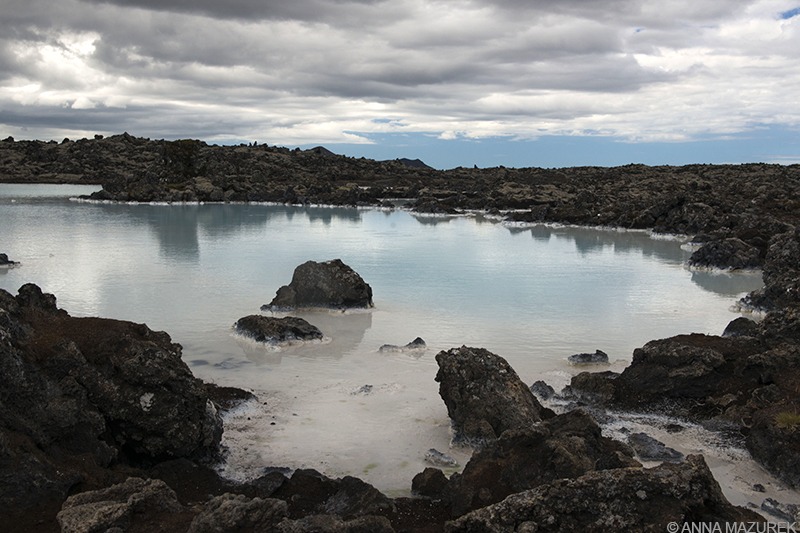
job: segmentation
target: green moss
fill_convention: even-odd
[[[775,417],[775,422],[778,427],[787,428],[792,428],[800,423],[800,414],[792,411],[783,411],[785,412],[778,413]]]

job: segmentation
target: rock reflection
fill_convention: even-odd
[[[299,312],[292,315],[302,318],[320,329],[326,337],[326,341],[287,345],[278,347],[256,342],[236,335],[236,341],[248,360],[259,365],[275,365],[280,364],[284,356],[316,358],[324,358],[338,360],[345,355],[355,350],[361,343],[366,332],[372,325],[372,312],[349,312],[345,313],[320,311],[312,312]]]

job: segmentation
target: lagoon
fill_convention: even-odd
[[[238,479],[256,476],[266,467],[315,468],[331,476],[356,475],[386,492],[408,491],[413,475],[425,468],[424,453],[433,447],[465,462],[470,450],[449,447],[450,429],[445,406],[438,395],[436,352],[460,345],[483,347],[506,358],[527,384],[542,378],[559,391],[580,368],[567,364],[568,355],[602,349],[612,362],[601,369],[623,370],[634,349],[653,339],[691,332],[718,334],[739,314],[730,310],[742,295],[761,286],[760,273],[738,274],[689,270],[684,266],[691,252],[680,239],[653,238],[649,233],[551,226],[509,226],[487,216],[430,217],[399,210],[358,209],[251,204],[168,205],[91,203],[73,199],[92,190],[73,186],[0,184],[0,251],[22,265],[0,271],[0,287],[14,294],[22,284],[32,282],[58,297],[58,305],[74,316],[95,316],[143,322],[155,330],[165,330],[184,347],[183,356],[193,373],[206,381],[253,390],[261,400],[226,419],[227,475]],[[240,317],[258,312],[291,277],[295,266],[309,260],[322,261],[339,258],[358,272],[373,289],[375,308],[367,312],[340,313],[310,312],[298,314],[323,330],[328,342],[274,349],[233,336],[231,326]],[[377,353],[381,344],[404,344],[419,336],[429,344],[426,353]],[[704,443],[683,443],[689,452]]]

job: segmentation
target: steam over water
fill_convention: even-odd
[[[354,474],[390,493],[409,490],[412,476],[425,468],[424,453],[433,447],[465,463],[470,450],[449,448],[449,420],[435,381],[437,351],[463,345],[486,348],[506,358],[527,384],[542,378],[559,391],[579,369],[566,364],[568,355],[602,349],[613,362],[601,368],[620,371],[629,363],[633,349],[650,340],[690,332],[718,334],[738,315],[729,310],[743,294],[760,286],[760,274],[731,274],[691,271],[683,266],[690,253],[675,239],[655,239],[645,233],[538,226],[513,228],[482,216],[434,218],[397,211],[255,205],[153,205],[103,204],[69,201],[78,189],[0,185],[0,251],[23,265],[0,271],[0,287],[14,294],[23,283],[32,282],[58,297],[58,305],[74,316],[98,316],[143,322],[153,329],[166,331],[184,347],[183,357],[197,378],[255,391],[260,401],[243,407],[226,420],[227,475],[242,479],[259,475],[265,467],[314,468],[333,476]],[[238,318],[258,312],[292,276],[295,266],[309,260],[321,261],[339,258],[359,273],[374,291],[375,310],[349,313],[298,313],[330,338],[324,342],[275,349],[234,336],[230,327]],[[419,335],[428,343],[428,351],[377,353],[382,344],[404,345]],[[741,449],[713,455],[728,472],[747,458]],[[689,453],[718,445],[698,433],[692,442],[674,444]]]

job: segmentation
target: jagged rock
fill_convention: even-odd
[[[800,505],[792,504],[784,504],[771,498],[766,498],[761,505],[761,509],[777,518],[790,524],[794,524],[800,521]]]
[[[4,253],[0,253],[0,266],[11,266],[18,265],[19,263],[8,259],[8,255]]]
[[[413,477],[412,484],[412,492],[419,495],[434,498],[441,498],[442,492],[448,484],[448,479],[440,469],[428,467]]]
[[[761,252],[757,247],[750,245],[738,238],[730,238],[720,241],[712,241],[704,245],[693,253],[689,260],[689,265],[694,267],[726,269],[733,270],[753,269],[761,267],[763,260]]]
[[[331,479],[312,469],[301,469],[295,471],[291,477],[282,484],[272,496],[287,501],[289,505],[289,515],[293,517],[320,514],[337,515],[345,519],[373,514],[381,514],[394,508],[392,501],[372,486],[357,478],[349,476],[339,479]]]
[[[372,289],[353,269],[346,265],[339,259],[318,263],[310,260],[295,269],[291,283],[280,288],[270,304],[262,306],[262,310],[275,311],[283,311],[307,308],[319,308],[343,310],[348,309],[361,309],[373,307]]]
[[[780,425],[779,418],[780,413],[800,413],[800,402],[788,403],[779,402],[757,412],[753,416],[754,423],[750,428],[746,438],[746,446],[753,458],[779,479],[796,488],[800,488],[800,423]]]
[[[572,533],[578,531],[594,533],[613,531],[639,532],[666,531],[668,524],[704,523],[765,522],[764,518],[752,511],[731,505],[724,496],[701,455],[690,455],[684,463],[665,463],[652,469],[634,468],[621,468],[590,472],[576,479],[563,479],[509,496],[504,501],[475,511],[445,525],[446,533],[472,533],[477,532],[496,533],[543,532]]]
[[[250,315],[239,319],[233,326],[237,333],[249,337],[258,342],[280,344],[324,339],[323,334],[317,327],[298,317],[286,317],[280,318],[257,315]]]
[[[402,347],[397,345],[385,344],[380,347],[378,351],[382,353],[391,352],[417,351],[421,352],[427,350],[427,346],[424,340],[418,337],[412,341]]]
[[[262,531],[269,530],[283,520],[288,515],[288,508],[287,503],[281,500],[273,499],[248,498],[243,495],[237,495],[226,493],[213,499],[205,505],[203,510],[193,519],[187,533],[220,533],[245,529],[252,529],[256,531]]]
[[[98,318],[74,318],[56,307],[54,295],[43,294],[36,285],[23,285],[16,299],[0,290],[0,371],[3,377],[0,393],[0,442],[2,446],[0,459],[0,509],[22,509],[65,497],[74,484],[94,480],[114,460],[130,464],[142,464],[170,457],[203,457],[216,453],[222,432],[221,420],[200,381],[195,379],[181,358],[181,349],[165,332],[154,332],[144,325]]]
[[[661,442],[651,437],[644,433],[639,432],[628,435],[628,443],[633,449],[641,461],[657,461],[680,462],[684,460],[683,454],[671,448],[667,447]]]
[[[600,426],[583,410],[575,410],[542,422],[530,428],[509,430],[505,432],[495,441],[473,455],[459,477],[453,476],[444,492],[451,502],[453,516],[459,516],[469,511],[500,501],[511,494],[519,492],[563,478],[576,478],[590,471],[625,467],[640,466],[633,458],[633,450],[624,444],[602,436]]]
[[[538,380],[532,385],[530,387],[531,392],[538,398],[541,400],[548,400],[556,396],[556,392],[552,387],[542,380]]]
[[[570,364],[599,364],[608,363],[609,361],[608,355],[604,352],[597,349],[595,353],[583,353],[571,355],[567,359]]]
[[[562,397],[573,399],[578,401],[596,405],[602,405],[613,399],[616,393],[615,381],[621,374],[611,371],[604,371],[595,373],[583,372],[573,377],[569,385],[562,392]]]
[[[439,368],[435,380],[440,383],[439,393],[445,403],[455,431],[455,440],[464,439],[477,443],[493,440],[509,429],[528,428],[546,416],[551,416],[552,412],[542,406],[512,368],[503,358],[484,349],[463,346],[440,352],[436,357]]]
[[[144,480],[140,478],[129,478],[123,483],[100,490],[81,493],[67,498],[57,516],[62,533],[86,533],[104,531],[114,528],[127,529],[131,522],[134,513],[175,513],[183,509],[173,490],[160,480]]]
[[[431,448],[425,454],[425,460],[429,463],[438,466],[457,467],[459,464],[457,460],[435,449]]]

